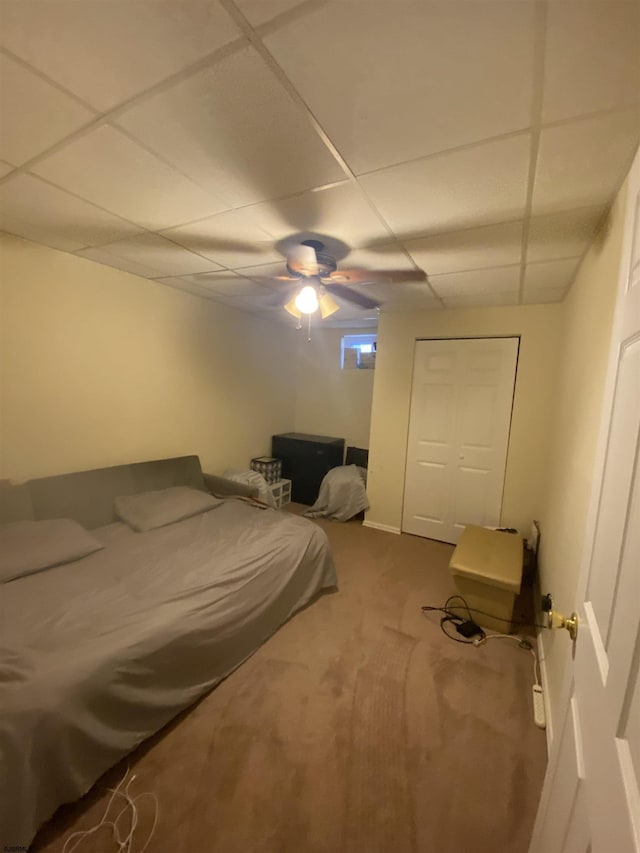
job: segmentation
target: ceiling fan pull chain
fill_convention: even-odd
[[[307,314],[308,320],[308,342],[312,341],[311,340],[311,314]]]

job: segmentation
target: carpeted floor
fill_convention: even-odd
[[[533,725],[531,703],[532,657],[514,642],[495,640],[478,649],[456,643],[443,636],[436,615],[424,617],[421,604],[442,604],[453,591],[447,568],[452,546],[407,535],[399,536],[361,527],[360,523],[319,522],[330,536],[339,576],[340,591],[325,595],[295,617],[219,687],[131,755],[128,764],[136,775],[131,792],[154,791],[159,801],[159,819],[148,849],[152,853],[411,853],[522,853],[527,850],[546,762],[545,734]],[[32,851],[59,853],[70,832],[89,828],[100,820],[109,795],[106,787],[116,785],[128,765],[126,761],[104,776],[81,802],[63,808],[39,834]],[[111,853],[115,848],[105,827],[77,848],[79,852]],[[132,850],[137,853],[145,840],[152,812],[149,799],[140,801],[140,826]]]

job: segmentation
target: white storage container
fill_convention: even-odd
[[[268,489],[273,498],[275,508],[279,509],[291,502],[291,480],[287,479],[281,479],[276,482],[269,485]]]

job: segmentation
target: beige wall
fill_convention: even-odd
[[[298,331],[295,431],[344,437],[347,445],[368,448],[374,378],[375,370],[349,369],[343,370],[340,366],[342,336],[346,334],[364,334],[370,331],[366,329],[332,329],[312,328],[311,341],[307,341],[307,334],[303,331]]]
[[[401,524],[414,349],[416,339],[431,338],[521,335],[521,340],[503,502],[501,523],[528,532],[532,520],[539,517],[549,450],[549,429],[558,356],[562,310],[560,305],[527,306],[423,312],[408,314],[382,314],[378,332],[378,349],[373,398],[368,493],[371,508],[367,516],[367,522],[397,529]]]
[[[552,435],[548,488],[540,519],[542,531],[540,554],[541,589],[552,593],[555,605],[562,612],[570,613],[578,604],[575,599],[599,428],[620,260],[624,215],[625,187],[615,202],[608,219],[586,256],[562,309],[563,330],[556,401],[553,408]],[[561,688],[568,645],[567,635],[547,632],[543,635],[552,718]]]
[[[269,452],[271,433],[292,430],[295,408],[294,336],[284,327],[132,275],[3,234],[1,243],[0,348],[0,476],[15,480],[118,463],[192,453],[199,454],[205,469],[216,473],[229,466],[247,467],[251,456]]]

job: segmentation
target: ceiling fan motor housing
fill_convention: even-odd
[[[306,268],[304,262],[299,263],[293,258],[288,259],[287,264],[287,269],[290,274],[299,278],[314,276],[321,278],[327,277],[337,270],[337,262],[332,256],[322,251],[325,248],[322,242],[310,239],[302,241],[301,245],[309,248],[313,250],[315,254],[315,262],[312,268]]]

